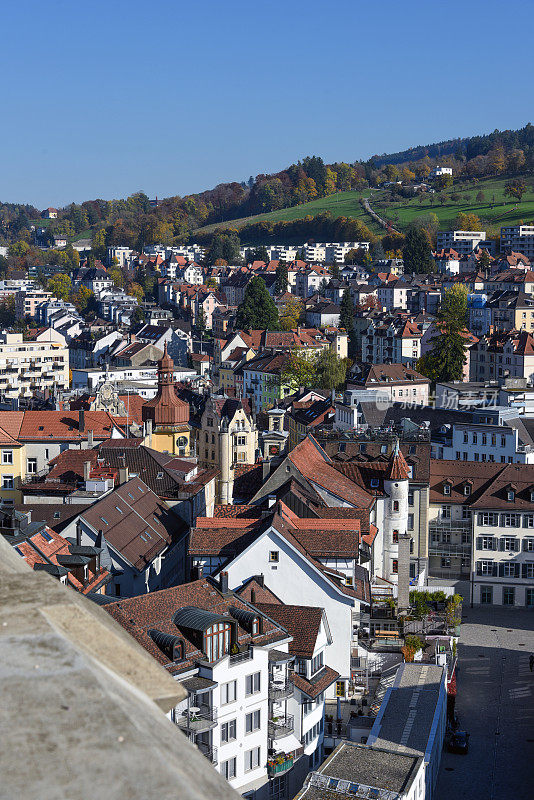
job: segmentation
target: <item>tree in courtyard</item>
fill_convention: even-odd
[[[434,267],[434,262],[428,237],[424,231],[413,224],[407,232],[403,249],[404,271],[407,273],[429,273],[433,271]]]
[[[287,301],[282,310],[279,317],[279,321],[281,329],[287,331],[296,328],[300,320],[303,310],[303,306],[301,300],[295,297]]]
[[[239,309],[236,318],[236,328],[241,329],[261,329],[274,330],[278,329],[278,312],[275,304],[268,292],[265,283],[261,277],[256,276],[249,283],[245,291],[244,300]]]
[[[57,273],[48,280],[48,291],[52,292],[53,295],[59,299],[66,301],[70,294],[72,286],[71,278],[67,275],[63,273]]]
[[[336,353],[329,348],[322,351],[316,361],[315,367],[316,379],[315,385],[324,390],[330,390],[339,388],[345,384],[348,365],[348,359],[339,357]]]
[[[316,381],[316,355],[309,355],[298,349],[291,351],[288,355],[282,368],[281,377],[282,385],[288,386],[294,391],[300,388],[310,388],[314,386]]]
[[[421,358],[418,363],[418,369],[433,382],[463,380],[463,369],[466,359],[466,328],[467,306],[467,287],[463,284],[456,284],[445,293],[435,324],[437,334],[431,339],[432,349]]]
[[[345,329],[348,332],[352,330],[354,322],[354,307],[352,298],[349,289],[345,289],[343,293],[340,308],[340,327]]]

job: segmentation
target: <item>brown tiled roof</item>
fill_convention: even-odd
[[[534,511],[534,503],[529,499],[534,488],[534,464],[499,464],[475,462],[432,460],[431,467],[430,494],[430,502],[448,504],[460,504],[476,509],[519,511]],[[507,499],[507,487],[513,487],[515,494],[513,502]],[[445,495],[444,490],[445,482],[450,486],[450,494]],[[465,487],[468,482],[471,490],[469,495],[465,495]]]
[[[26,503],[22,504],[15,504],[15,510],[25,513],[31,510],[31,522],[43,522],[59,533],[81,514],[92,505],[91,503],[81,504],[53,503]]]
[[[87,509],[82,515],[83,519],[96,530],[102,530],[106,541],[130,563],[139,570],[143,569],[178,537],[184,533],[184,524],[154,492],[139,478],[133,478]]]
[[[317,607],[256,602],[256,607],[265,614],[282,626],[294,639],[289,645],[289,653],[302,658],[312,658],[316,644],[324,611]]]
[[[250,606],[233,593],[222,595],[213,582],[201,579],[190,583],[107,604],[103,607],[112,616],[155,658],[173,674],[190,671],[197,661],[204,657],[188,630],[177,626],[173,621],[174,614],[180,609],[186,607],[200,608],[227,617],[229,621],[235,622],[229,611],[232,606],[250,611]],[[264,619],[262,630],[260,634],[253,635],[238,625],[238,644],[245,646],[251,644],[262,646],[287,639],[287,633],[277,624]],[[149,629],[154,629],[180,637],[184,643],[186,656],[183,662],[169,662],[169,657],[156,645],[148,634]]]
[[[329,667],[325,666],[323,670],[311,679],[308,679],[301,675],[295,672],[291,672],[291,680],[299,690],[303,692],[313,699],[323,692],[339,677],[340,673]]]
[[[288,458],[304,477],[356,507],[369,507],[373,501],[373,497],[363,488],[338,471],[326,453],[312,436],[310,434],[291,451]]]
[[[8,438],[18,439],[25,412],[19,411],[0,411],[0,426],[7,436]]]
[[[44,411],[25,411],[19,434],[20,441],[48,441],[52,439],[64,441],[76,441],[87,440],[89,431],[92,431],[96,441],[110,438],[115,426],[111,417],[107,412],[99,411],[84,411],[84,429],[80,432],[79,425],[79,414],[75,412],[46,410]]]
[[[238,595],[252,604],[259,603],[278,604],[283,602],[264,584],[263,576],[252,576],[243,583],[236,591]]]

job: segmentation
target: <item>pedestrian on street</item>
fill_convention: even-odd
[[[534,669],[534,654],[531,654],[529,660],[530,671],[532,672]]]

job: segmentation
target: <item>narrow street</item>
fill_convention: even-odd
[[[467,605],[465,609],[458,652],[459,656],[458,694],[456,706],[461,728],[471,733],[469,753],[465,755],[452,754],[444,751],[434,800],[459,800],[464,797],[473,800],[531,800],[534,796],[534,672],[530,672],[529,657],[534,651],[534,613],[523,609],[512,610],[495,607],[470,609]]]

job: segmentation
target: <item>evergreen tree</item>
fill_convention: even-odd
[[[487,250],[483,249],[481,253],[478,261],[479,267],[482,272],[486,272],[490,268],[491,262],[491,258]]]
[[[287,263],[280,261],[276,269],[276,281],[275,290],[276,294],[281,294],[287,292],[288,280],[288,268]]]
[[[434,269],[434,264],[430,244],[427,236],[424,231],[412,225],[407,232],[403,249],[404,271],[407,273],[431,273]]]
[[[335,263],[334,263],[330,271],[331,277],[336,280],[340,280],[340,269],[339,264]]]
[[[466,340],[467,290],[464,284],[456,284],[445,293],[436,321],[437,334],[431,339],[432,349],[419,360],[417,368],[433,382],[463,380],[463,369],[466,359]]]
[[[340,309],[340,327],[344,328],[348,333],[353,329],[354,319],[354,310],[353,301],[349,289],[345,289],[342,297]]]
[[[257,276],[252,279],[245,290],[244,300],[239,309],[237,314],[235,327],[238,329],[260,329],[275,330],[279,328],[278,319],[278,312],[275,303],[269,294],[262,278]]]

